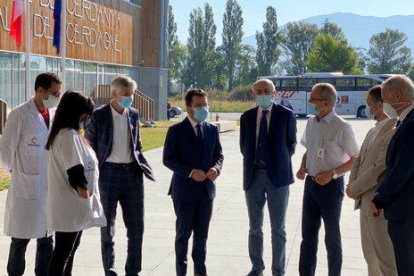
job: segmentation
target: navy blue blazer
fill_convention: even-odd
[[[98,108],[93,112],[89,126],[87,127],[86,136],[96,153],[100,168],[108,157],[109,157],[112,151],[113,135],[113,119],[110,104],[107,104]],[[140,124],[139,114],[137,110],[133,108],[129,108],[128,112],[129,118],[129,128],[131,132],[132,144],[131,154],[147,178],[154,181],[153,171],[142,153],[142,144],[140,139],[139,122]]]
[[[273,103],[270,122],[267,136],[270,156],[270,161],[266,169],[273,185],[277,187],[286,186],[294,182],[292,167],[291,158],[295,151],[296,141],[296,120],[293,112],[289,109],[281,105]],[[258,107],[255,107],[242,114],[240,121],[240,149],[243,156],[243,187],[245,191],[251,186],[254,171],[256,148],[256,131]]]
[[[188,117],[181,122],[170,127],[167,134],[163,154],[163,161],[164,165],[173,171],[173,174],[168,194],[172,196],[173,199],[177,200],[192,201],[197,199],[196,195],[206,192],[211,200],[215,197],[215,182],[207,179],[201,183],[196,181],[189,177],[190,174],[193,169],[200,169],[206,172],[213,167],[217,169],[220,174],[222,167],[224,158],[222,153],[222,149],[219,138],[218,128],[212,124],[203,122],[203,136],[204,136],[202,148],[197,142],[197,136]]]
[[[387,220],[414,220],[413,209],[414,211],[414,160],[413,156],[414,150],[414,110],[412,110],[402,122],[397,129],[388,146],[386,158],[386,170],[383,180],[377,190],[378,194],[375,198],[374,202],[378,208],[384,208],[384,215]]]

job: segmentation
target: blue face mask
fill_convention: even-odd
[[[311,103],[308,103],[308,114],[315,115],[315,116],[318,115],[318,112],[315,105]]]
[[[260,95],[256,96],[256,105],[259,106],[260,106],[265,109],[269,107],[272,103],[273,96],[271,95]]]
[[[122,96],[121,100],[119,101],[118,102],[120,106],[120,107],[124,108],[128,108],[132,105],[133,97],[134,96]]]
[[[208,116],[209,112],[208,111],[208,107],[199,107],[197,108],[193,108],[193,113],[194,119],[201,123],[202,122],[206,120]]]

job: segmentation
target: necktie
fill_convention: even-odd
[[[204,141],[203,140],[203,134],[201,128],[202,128],[201,124],[197,124],[196,126],[197,130],[197,140],[200,142]]]
[[[262,117],[260,121],[260,125],[258,139],[255,162],[256,160],[256,165],[260,167],[266,167],[268,150],[267,139],[267,116],[268,110],[263,110],[262,113]]]

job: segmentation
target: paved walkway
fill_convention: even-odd
[[[210,276],[238,276],[245,275],[250,269],[247,246],[248,223],[247,212],[242,185],[242,159],[238,145],[239,135],[237,131],[220,134],[225,158],[223,171],[217,183],[217,197],[215,201],[208,244],[207,268]],[[153,167],[157,178],[157,183],[145,182],[145,229],[143,251],[143,268],[142,275],[161,276],[175,275],[174,271],[174,233],[175,218],[171,200],[167,195],[171,172],[162,165],[162,148],[150,151],[145,154]],[[359,223],[359,213],[353,211],[353,201],[345,197],[343,205],[341,223],[344,261],[343,262],[343,276],[367,275],[366,265],[363,258],[360,242]],[[300,228],[303,187],[303,182],[298,180],[291,188],[286,224],[287,236],[287,262],[286,275],[298,275],[297,271],[301,238],[301,232]],[[74,276],[88,276],[103,275],[100,253],[100,238],[98,229],[91,229],[84,232],[81,244],[76,254],[73,273]],[[123,270],[126,254],[126,234],[119,209],[118,214],[116,241],[116,252],[119,275],[123,275]],[[270,275],[271,259],[270,222],[266,211],[264,224],[265,238],[264,255],[266,268],[265,275]],[[327,261],[322,228],[321,230],[318,263],[316,275],[327,275]],[[0,234],[0,275],[6,275],[6,266],[10,239]],[[360,144],[368,129],[373,125],[373,121],[355,120],[350,119]],[[31,242],[28,247],[26,275],[33,275],[34,253],[35,242]],[[304,150],[299,144],[293,159],[294,171],[298,169]],[[0,192],[0,225],[2,225],[6,192]],[[298,139],[299,141],[307,121],[298,119]],[[192,275],[192,263],[189,255],[189,275]]]

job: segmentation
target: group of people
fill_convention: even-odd
[[[128,240],[125,275],[137,275],[141,270],[143,233],[144,229],[144,197],[143,176],[154,182],[153,171],[142,153],[139,112],[131,106],[137,83],[125,75],[116,75],[111,84],[112,100],[107,104],[95,109],[92,100],[78,92],[68,91],[60,95],[62,81],[54,73],[42,73],[35,79],[35,97],[10,112],[0,143],[2,165],[13,174],[6,202],[4,231],[11,239],[7,271],[10,276],[23,275],[25,268],[25,251],[30,239],[37,239],[35,275],[70,276],[75,253],[80,243],[82,231],[91,227],[101,227],[101,253],[105,276],[116,275],[114,246],[115,224],[118,201],[121,207]],[[410,275],[414,262],[414,220],[411,212],[414,208],[414,160],[409,154],[414,151],[414,140],[410,137],[414,131],[414,86],[408,77],[397,75],[368,91],[366,114],[378,122],[368,133],[360,149],[350,124],[337,115],[334,109],[337,97],[335,87],[327,83],[315,84],[310,94],[308,106],[313,116],[308,121],[300,142],[307,149],[295,177],[305,181],[302,214],[302,238],[299,261],[299,275],[315,275],[317,261],[318,235],[322,219],[324,223],[329,275],[341,275],[342,251],[340,225],[341,210],[344,193],[355,200],[355,207],[360,208],[361,237],[364,256],[368,264],[369,275]],[[240,148],[243,158],[243,184],[249,220],[248,251],[252,266],[248,276],[261,276],[265,269],[263,254],[263,228],[264,206],[267,201],[270,216],[272,249],[272,275],[285,275],[286,243],[285,219],[289,196],[289,185],[295,182],[291,159],[297,143],[296,119],[291,109],[274,102],[276,91],[272,82],[266,78],[254,82],[253,91],[257,106],[243,113],[240,119]],[[191,89],[186,93],[185,101],[188,117],[168,129],[163,152],[163,164],[173,171],[169,192],[172,198],[176,219],[175,253],[176,257],[176,275],[183,276],[187,274],[188,240],[193,236],[192,256],[195,276],[206,276],[206,246],[216,190],[215,181],[220,176],[224,159],[217,126],[206,122],[208,111],[208,95],[203,89]],[[345,190],[344,176],[349,170],[351,174]]]
[[[414,141],[411,136],[414,132],[414,83],[405,75],[396,75],[383,82],[381,86],[375,86],[367,92],[367,116],[376,120],[376,125],[368,133],[360,149],[350,124],[335,113],[337,95],[335,87],[328,83],[320,83],[313,86],[308,102],[308,109],[313,116],[308,121],[300,142],[307,149],[295,177],[305,182],[302,211],[302,237],[298,269],[300,275],[315,275],[317,261],[318,235],[322,219],[324,223],[329,276],[341,275],[342,261],[342,250],[340,226],[340,218],[344,191],[351,198],[355,199],[355,207],[360,208],[361,238],[364,256],[368,265],[369,276],[411,275],[414,264],[414,218],[412,214],[414,207],[414,160],[411,155],[414,150]],[[270,80],[260,79],[253,86],[253,92],[258,106],[242,114],[240,122],[240,147],[243,158],[243,181],[250,225],[248,244],[252,268],[247,276],[262,276],[265,268],[263,257],[263,220],[264,204],[267,200],[271,225],[272,255],[272,275],[284,275],[286,234],[285,229],[285,217],[289,194],[289,184],[294,183],[291,160],[296,144],[296,121],[290,109],[274,103],[275,87]],[[344,175],[352,171],[345,191]]]
[[[107,104],[95,109],[93,101],[79,92],[67,91],[61,96],[62,80],[54,73],[41,73],[35,80],[35,95],[30,99],[10,112],[0,142],[1,161],[5,169],[11,172],[12,177],[6,201],[4,231],[11,239],[7,269],[8,276],[22,276],[25,270],[25,252],[30,239],[37,239],[35,274],[39,276],[72,276],[73,260],[81,239],[82,231],[92,227],[101,227],[101,253],[105,275],[116,275],[114,247],[115,221],[118,201],[122,209],[123,219],[127,230],[128,246],[125,275],[137,275],[141,271],[142,245],[144,226],[144,199],[143,176],[154,181],[152,170],[142,153],[138,110],[131,107],[134,92],[137,88],[135,80],[121,74],[113,78],[111,86],[112,100]]]

